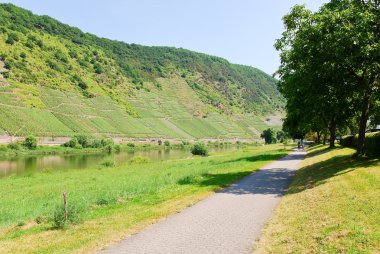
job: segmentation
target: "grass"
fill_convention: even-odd
[[[55,172],[51,171],[1,179],[0,200],[0,253],[85,253],[98,250],[105,245],[137,231],[161,218],[185,208],[204,198],[219,189],[247,175],[273,160],[280,158],[288,152],[279,145],[257,147],[248,147],[235,151],[217,153],[207,157],[194,157],[189,159],[158,162],[145,161],[141,163],[132,162],[122,165],[103,167],[92,169]],[[60,230],[53,229],[50,220],[57,206],[62,203],[62,194],[64,190],[68,192],[69,202],[81,207],[83,223]]]
[[[265,230],[257,248],[257,253],[380,253],[380,160],[367,158],[353,158],[354,150],[347,148],[339,148],[331,150],[321,146],[316,146],[310,149],[302,169],[298,171],[290,188]]]

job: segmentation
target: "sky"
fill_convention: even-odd
[[[273,47],[276,39],[280,38],[283,31],[282,17],[296,4],[306,4],[307,8],[316,11],[320,6],[329,1],[325,0],[195,0],[188,1],[168,0],[63,0],[59,1],[43,0],[18,0],[4,1],[0,0],[0,2],[9,2],[41,15],[48,15],[62,22],[79,28],[83,31],[91,33],[101,37],[132,43],[151,46],[171,46],[188,49],[225,58],[233,63],[254,66],[272,75],[280,64],[278,52]]]

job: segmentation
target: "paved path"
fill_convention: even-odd
[[[101,254],[118,253],[180,254],[199,254],[226,253],[231,254],[252,253],[253,243],[257,240],[264,225],[268,220],[273,210],[279,202],[289,184],[294,173],[298,168],[304,156],[305,152],[293,152],[287,156],[266,166],[262,170],[247,177],[228,188],[221,191],[185,210],[153,225],[141,232],[101,252]]]

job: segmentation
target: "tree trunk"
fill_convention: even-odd
[[[368,119],[369,117],[369,113],[371,102],[371,94],[369,94],[367,93],[364,98],[363,101],[363,105],[360,118],[359,127],[358,141],[357,148],[357,154],[360,155],[364,155],[365,150],[365,135],[367,124]]]
[[[330,133],[330,141],[329,139],[330,146],[328,147],[333,148],[335,147],[336,130],[336,123],[335,119],[332,119],[330,123],[329,129]]]
[[[327,135],[327,131],[325,130],[323,134],[323,145],[326,145]]]
[[[317,144],[320,144],[321,142],[321,131],[317,131]]]

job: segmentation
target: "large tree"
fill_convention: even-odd
[[[298,118],[301,125],[305,126],[308,119],[305,115],[309,115],[310,121],[319,126],[325,125],[330,130],[330,146],[334,146],[335,133],[338,126],[342,128],[352,122],[350,118],[354,117],[360,113],[359,137],[358,153],[362,155],[366,125],[372,106],[379,96],[379,23],[379,6],[378,1],[362,1],[334,0],[323,6],[317,13],[312,13],[303,6],[294,6],[290,14],[284,16],[285,31],[282,38],[278,40],[275,46],[281,53],[281,65],[278,71],[280,78],[280,87],[288,101],[287,107],[288,117],[294,118],[294,115],[303,116]]]

